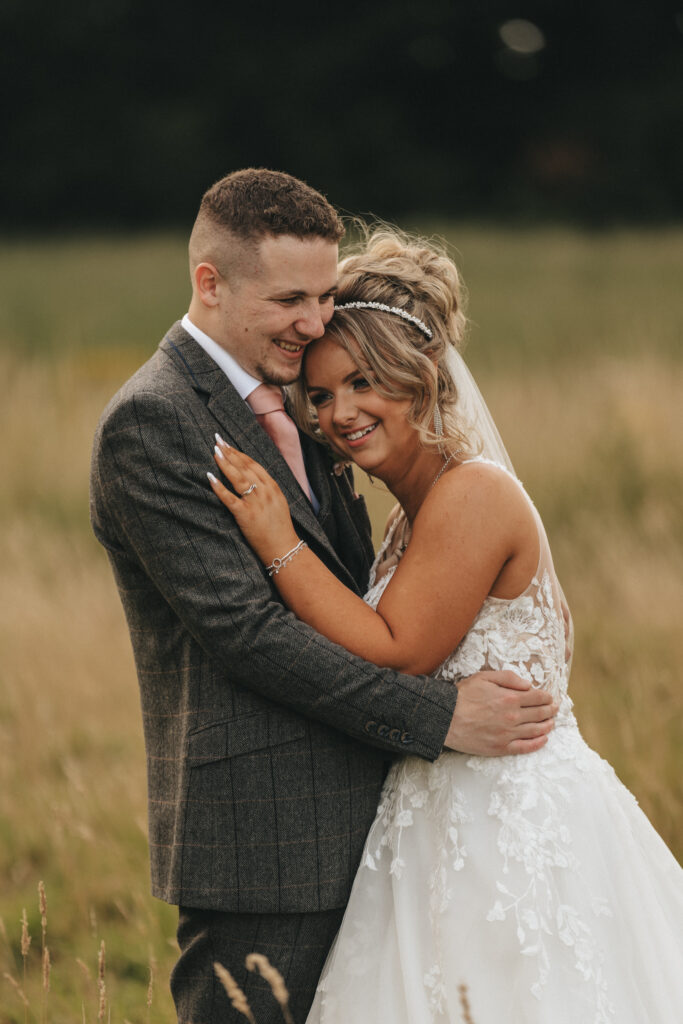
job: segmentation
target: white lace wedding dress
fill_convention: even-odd
[[[510,669],[553,694],[561,702],[556,727],[543,749],[531,755],[487,758],[445,751],[433,765],[413,756],[400,760],[390,771],[339,934],[327,962],[307,1024],[429,1024],[466,1021],[458,987],[465,984],[473,1024],[679,1024],[683,1019],[683,871],[608,764],[584,743],[572,713],[559,592],[545,533],[537,513],[541,551],[537,572],[523,594],[509,601],[488,597],[464,638],[436,675],[456,681],[481,669]],[[393,529],[377,556],[366,600],[375,608],[395,569],[395,564],[376,582],[378,565],[395,546]]]

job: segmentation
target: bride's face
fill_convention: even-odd
[[[406,462],[416,454],[419,446],[417,433],[406,419],[411,401],[407,399],[393,400],[385,398],[373,389],[370,373],[358,367],[346,350],[326,335],[311,345],[305,360],[304,374],[308,395],[317,412],[321,429],[335,449],[345,457],[353,460],[360,468],[382,479],[390,479],[406,467]]]

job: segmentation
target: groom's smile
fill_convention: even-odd
[[[283,351],[296,355],[302,355],[305,346],[300,344],[290,343],[276,339],[274,343]]]

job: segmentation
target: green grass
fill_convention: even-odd
[[[91,436],[104,403],[186,308],[189,295],[184,240],[174,236],[0,243],[0,365],[5,386],[0,412],[2,454],[0,503],[0,909],[7,939],[0,938],[0,1022],[24,1022],[24,1007],[2,972],[21,980],[20,917],[27,907],[33,941],[27,967],[28,1020],[43,1020],[37,882],[44,878],[48,897],[48,939],[53,965],[48,1007],[51,1024],[97,1019],[97,951],[105,940],[111,1021],[159,1022],[173,1019],[167,976],[174,960],[175,911],[149,897],[143,745],[135,677],[128,636],[106,558],[90,534],[87,512],[87,477]],[[516,231],[453,225],[425,226],[455,244],[470,295],[471,331],[468,358],[522,477],[545,519],[556,563],[576,621],[577,649],[570,685],[585,736],[615,767],[679,858],[683,853],[683,703],[678,681],[683,654],[680,614],[683,585],[683,430],[683,293],[678,280],[683,259],[683,230],[586,234],[561,228]],[[365,480],[377,535],[392,500]],[[159,963],[152,1009],[146,1007],[150,957]]]

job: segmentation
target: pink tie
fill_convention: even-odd
[[[277,446],[306,495],[310,499],[310,487],[305,470],[299,434],[294,422],[285,412],[281,389],[273,385],[261,384],[245,399],[256,415],[257,420]]]

